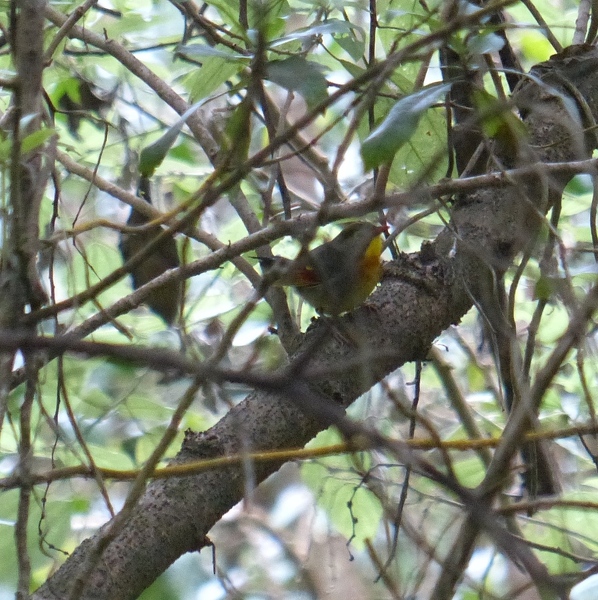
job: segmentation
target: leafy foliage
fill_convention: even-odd
[[[441,2],[324,2],[307,0],[164,2],[114,0],[101,6],[90,2],[51,3],[46,7],[44,89],[39,113],[10,116],[19,99],[15,48],[0,55],[1,103],[2,282],[18,279],[20,310],[11,312],[11,292],[4,293],[1,331],[27,329],[39,345],[21,349],[0,336],[0,470],[0,586],[25,593],[43,584],[83,539],[94,534],[131,499],[134,478],[150,463],[142,483],[176,456],[188,430],[206,431],[259,387],[258,375],[284,375],[294,335],[310,326],[315,313],[289,290],[290,319],[271,289],[265,298],[258,258],[273,253],[289,258],[334,236],[343,220],[384,216],[402,251],[415,252],[448,229],[459,192],[430,193],[425,186],[459,175],[450,154],[455,132],[447,124],[462,107],[448,96],[462,80],[438,69],[441,54],[450,50],[477,87],[468,125],[480,138],[492,172],[506,168],[497,157],[500,143],[517,157],[528,138],[517,108],[508,101],[505,72],[494,66],[507,41],[526,64],[545,59],[560,43],[569,44],[577,3],[535,5],[549,24],[531,25],[521,5],[508,5],[507,20],[496,23],[486,9],[471,5],[455,16]],[[431,597],[473,508],[428,474],[441,473],[466,490],[477,490],[487,473],[488,457],[482,443],[505,432],[504,388],[488,338],[474,309],[440,337],[421,370],[409,364],[382,379],[348,411],[360,434],[346,438],[332,427],[315,438],[306,457],[293,449],[285,459],[303,459],[301,470],[290,463],[254,490],[260,457],[251,456],[239,424],[246,501],[221,520],[210,534],[218,553],[183,557],[142,594],[141,598],[242,597],[319,598],[336,585],[341,597]],[[594,382],[597,376],[592,321],[588,317],[581,342],[559,362],[543,398],[535,429],[556,438],[554,453],[564,481],[563,492],[537,507],[532,519],[516,501],[521,489],[518,465],[503,474],[502,495],[490,514],[501,528],[507,518],[551,575],[583,579],[582,568],[596,553]],[[509,302],[505,310],[515,327],[510,343],[528,362],[529,385],[548,362],[596,279],[595,201],[588,180],[578,176],[549,214],[533,213],[543,223],[537,240],[503,273]],[[175,325],[169,327],[143,303],[150,288],[134,291],[117,247],[132,207],[144,214],[143,226],[173,237],[183,266],[163,275],[184,281],[185,298]],[[515,597],[521,587],[538,585],[491,535],[480,538],[444,597]],[[36,223],[37,267],[49,300],[41,307],[28,295],[33,287],[24,258]],[[430,470],[410,471],[387,446],[373,441],[382,438],[398,443],[410,438]],[[29,173],[45,177],[40,207],[19,205]],[[359,355],[362,331],[332,326],[332,333]],[[40,339],[95,342],[95,346],[51,350]],[[151,179],[152,205],[133,195],[141,175]],[[353,363],[339,378],[371,380],[371,371]],[[82,13],[59,40],[60,26],[79,7]],[[589,578],[576,599],[590,597],[596,587]],[[2,31],[11,32],[16,19],[1,14]],[[38,158],[15,177],[16,165],[31,155]],[[192,366],[218,373],[200,381]],[[285,425],[262,423],[269,434]],[[325,570],[332,563],[343,576]]]

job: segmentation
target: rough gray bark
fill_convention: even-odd
[[[592,48],[575,48],[539,67],[519,93],[519,102],[527,108],[526,120],[531,132],[525,160],[535,155],[538,161],[538,173],[519,178],[511,185],[464,194],[455,204],[451,224],[432,244],[425,245],[420,252],[388,266],[381,286],[363,308],[342,319],[343,327],[359,338],[359,344],[346,343],[337,336],[326,335],[324,343],[311,344],[328,325],[319,322],[306,334],[301,349],[290,362],[309,352],[304,365],[291,379],[273,379],[269,390],[256,390],[207,432],[188,434],[176,462],[231,454],[240,451],[272,450],[302,446],[335,419],[335,409],[344,408],[385,375],[409,361],[424,358],[431,343],[447,327],[458,322],[476,299],[486,296],[492,287],[493,269],[504,270],[538,230],[549,204],[558,199],[569,176],[550,177],[541,169],[541,161],[564,161],[591,156],[591,145],[581,132],[585,121],[598,115],[597,73],[598,52]],[[238,466],[181,478],[152,482],[130,518],[105,549],[84,583],[81,599],[133,599],[181,554],[206,547],[208,532],[221,516],[242,498],[246,473]],[[36,600],[66,598],[92,554],[101,533],[84,542],[57,572],[33,596]],[[436,598],[450,598],[479,533],[479,525],[469,523],[460,543],[447,559],[451,564],[438,582]],[[280,466],[274,463],[255,464],[255,480],[261,481]],[[305,373],[316,368],[323,374],[329,366],[332,372],[320,378]],[[299,384],[305,392],[304,407],[297,391]],[[340,374],[339,365],[352,365]]]

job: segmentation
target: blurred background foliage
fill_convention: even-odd
[[[141,598],[203,599],[425,598],[436,560],[448,548],[461,512],[452,499],[424,478],[412,476],[398,541],[392,524],[405,472],[377,450],[287,464],[219,522],[210,535],[217,551],[183,556]],[[435,2],[271,0],[249,4],[248,23],[261,20],[267,58],[265,87],[279,115],[293,121],[396,48],[421,39],[441,26]],[[189,381],[106,359],[67,356],[44,367],[33,418],[35,471],[88,463],[87,452],[100,468],[138,469],[153,451]],[[202,31],[185,16],[184,3],[142,0],[103,0],[78,23],[87,30],[117,41],[190,103],[204,101],[199,110],[208,128],[221,145],[240,143],[229,128],[251,81],[248,69],[258,32],[241,21],[238,0],[212,0],[194,7],[213,29]],[[136,191],[140,152],[176,123],[179,116],[114,57],[78,39],[68,39],[59,46],[45,72],[44,87],[54,109],[59,152],[125,190]],[[353,123],[355,90],[322,112],[303,133],[315,156],[301,160],[285,146],[272,158],[273,166],[256,169],[201,215],[200,228],[224,244],[242,239],[248,232],[232,198],[240,190],[260,224],[283,219],[284,206],[275,171],[279,163],[295,215],[318,208],[326,193],[314,157],[331,166],[344,139],[350,140],[335,179],[347,202],[365,199],[374,185],[360,158],[360,143],[385,118],[400,96],[414,91],[415,82],[434,83],[440,79],[434,46],[423,47],[381,84],[371,112]],[[43,252],[39,264],[53,303],[76,295],[122,266],[118,227],[126,222],[130,207],[76,175],[59,158],[55,180],[42,205]],[[92,332],[91,340],[181,349],[198,360],[208,358],[243,305],[253,297],[253,287],[232,262],[187,280],[180,319],[170,328],[143,304]],[[463,427],[447,399],[447,379],[453,381],[469,406],[483,435],[498,436],[505,421],[493,359],[482,342],[475,310],[436,341],[436,358],[422,367],[419,409],[443,441],[465,437]],[[558,230],[569,271],[547,281],[541,275],[537,256],[531,259],[517,288],[515,314],[522,345],[539,296],[550,299],[536,338],[533,364],[540,364],[568,325],[567,292],[581,298],[596,274],[588,222],[593,189],[588,177],[579,177],[570,185]],[[35,501],[30,521],[30,552],[36,588],[69,553],[111,515],[122,503],[129,484],[107,480],[103,491],[94,480],[71,478],[34,488]],[[578,557],[595,555],[598,536],[598,512],[556,506],[533,517],[519,517],[527,537],[553,549],[541,555],[554,573],[580,566]],[[386,192],[406,190],[418,182],[435,182],[447,174],[446,117],[441,101],[421,115],[415,131],[395,155]],[[154,204],[161,213],[176,210],[206,181],[215,168],[185,127],[150,182]],[[544,428],[555,429],[587,422],[593,409],[586,399],[597,385],[593,341],[589,340],[581,379],[577,352],[563,364],[543,405],[540,420]],[[415,367],[409,364],[352,405],[349,415],[401,440],[408,436],[408,420],[398,408],[414,399]],[[521,574],[488,544],[479,545],[459,589],[459,598],[535,598]],[[236,368],[246,365],[274,368],[284,361],[268,305],[262,300],[244,322],[222,362]],[[175,455],[185,429],[204,430],[249,392],[241,385],[204,387],[187,414],[163,461]],[[396,240],[403,251],[414,251],[440,231],[449,216],[443,207],[424,215],[431,204],[421,202],[387,211],[392,228],[404,228]],[[592,459],[576,437],[557,441],[558,460],[566,479],[566,498],[594,500],[598,480]],[[549,57],[555,51],[524,3],[506,7],[508,37],[526,67]],[[0,598],[12,597],[17,575],[13,534],[18,490],[3,491],[0,506]],[[64,310],[43,325],[49,333],[73,328],[133,291],[127,276],[89,302]],[[19,432],[17,415],[23,388],[12,391],[0,442],[0,474],[8,477],[15,467]],[[535,1],[535,6],[562,45],[570,44],[578,3]],[[485,471],[477,452],[452,452],[454,470],[463,484],[476,485]],[[269,135],[263,114],[252,117],[246,150],[249,156],[266,145]],[[179,233],[176,240],[182,262],[190,262],[211,253],[205,245]],[[290,303],[304,330],[314,313],[290,292]],[[273,253],[293,257],[300,245],[287,236],[273,245]],[[8,186],[9,147],[6,138],[0,146],[2,187]],[[312,442],[313,447],[339,442],[336,432],[326,431]],[[67,15],[81,3],[51,2],[52,9]],[[5,46],[0,57],[0,70],[9,74],[13,66]],[[331,224],[318,233],[318,240],[330,239],[339,228]],[[9,109],[10,92],[0,90],[1,111]],[[47,25],[48,42],[56,35],[56,26]],[[357,136],[346,139],[351,125]],[[0,15],[5,31],[8,17]]]

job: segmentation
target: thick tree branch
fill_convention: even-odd
[[[457,201],[450,225],[433,244],[426,244],[418,255],[402,258],[388,266],[382,285],[365,306],[340,320],[339,329],[349,332],[352,343],[330,334],[327,322],[319,321],[306,335],[303,346],[290,361],[297,366],[287,390],[283,386],[277,391],[256,391],[208,431],[197,434],[189,433],[176,462],[263,449],[282,449],[302,446],[332,421],[335,415],[387,374],[408,361],[424,358],[434,339],[451,324],[457,323],[468,309],[491,289],[493,269],[504,270],[541,227],[543,214],[560,195],[568,177],[547,176],[539,163],[536,173],[517,178],[511,185],[464,194]],[[104,551],[80,598],[108,598],[115,600],[135,597],[182,553],[205,547],[207,533],[220,517],[243,497],[247,472],[232,465],[219,471],[151,483],[126,525]],[[576,88],[593,115],[598,115],[597,51],[586,49],[577,56],[573,51],[537,69],[533,79],[528,81],[518,97],[525,106],[531,136],[529,148],[537,160],[563,161],[589,157],[591,146],[583,134],[583,111],[571,90]],[[59,571],[34,594],[35,599],[65,598],[96,544],[95,537],[83,543]],[[308,405],[306,410],[297,402],[296,383],[311,364],[337,371],[340,364],[362,358],[362,369],[353,368],[336,377],[308,383],[315,398],[324,398],[323,404]],[[453,578],[460,574],[482,527],[504,547],[504,535],[478,515],[469,525],[448,559],[455,568]],[[450,597],[456,583],[445,568],[446,577],[438,582],[436,598]],[[262,464],[253,466],[255,481],[260,482],[280,465]],[[543,569],[533,561],[524,563],[537,579],[543,577]],[[501,461],[509,449],[500,449]],[[305,393],[306,402],[313,394]]]

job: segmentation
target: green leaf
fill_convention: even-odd
[[[238,23],[239,13],[239,4],[238,0],[233,1],[229,0],[209,0],[206,4],[210,5],[217,9],[224,23],[228,23],[232,25],[234,31],[239,31]]]
[[[324,67],[320,64],[309,61],[297,56],[292,56],[287,59],[268,63],[267,68],[267,79],[275,83],[288,90],[298,92],[305,100],[310,109],[327,98],[327,91],[328,83],[323,74]]]
[[[196,58],[219,57],[228,60],[233,60],[248,61],[250,57],[235,53],[228,49],[223,50],[203,44],[191,44],[189,45],[179,45],[176,49],[176,53],[185,56],[185,57]]]
[[[546,61],[553,54],[554,50],[549,41],[544,34],[539,31],[530,29],[521,32],[519,40],[522,52],[528,61],[537,62]]]
[[[558,279],[544,276],[541,276],[537,281],[534,290],[534,299],[549,300],[553,296],[555,292],[558,288]]]
[[[365,170],[375,168],[384,163],[390,162],[399,148],[408,141],[416,130],[422,114],[450,89],[451,84],[443,84],[425,88],[401,99],[397,102],[383,121],[363,142],[361,150]]]
[[[56,104],[62,96],[66,95],[75,103],[79,104],[81,101],[80,81],[75,77],[69,77],[59,81],[52,93],[52,99]]]
[[[197,158],[194,145],[187,139],[183,138],[180,142],[171,149],[168,156],[172,159],[180,161],[192,166],[196,166],[197,162]]]
[[[21,146],[21,152],[25,154],[41,146],[44,142],[55,134],[55,130],[52,128],[42,128],[25,137],[22,141]]]
[[[127,455],[122,452],[108,448],[102,445],[92,444],[88,444],[88,448],[92,454],[95,462],[98,466],[113,469],[131,469],[135,467],[134,463],[130,459]]]
[[[252,37],[255,46],[257,45],[258,31],[263,35],[263,40],[269,40],[278,39],[288,27],[288,18],[291,10],[286,0],[270,0],[267,2],[248,2],[248,21],[250,29],[247,33],[247,37]]]
[[[349,22],[336,19],[331,19],[313,26],[298,29],[283,37],[270,43],[269,46],[274,47],[282,45],[286,43],[299,40],[308,39],[315,36],[327,34],[332,34],[336,38],[337,34],[346,35],[352,35],[354,30],[364,33],[362,28]]]
[[[247,157],[249,150],[251,138],[251,129],[250,125],[251,107],[248,102],[244,101],[237,106],[228,120],[225,128],[225,132],[229,148],[228,155],[233,165],[242,163]]]
[[[485,471],[483,464],[478,456],[470,456],[472,457],[462,459],[455,463],[455,472],[461,485],[472,488],[480,484],[484,477]]]
[[[358,61],[363,57],[365,50],[365,39],[359,39],[352,33],[347,35],[334,35],[333,37],[338,44],[354,61]]]
[[[177,121],[177,122],[168,129],[159,139],[142,150],[140,155],[139,168],[140,174],[145,177],[151,177],[155,171],[157,167],[161,164],[169,150],[176,140],[185,122],[206,100],[202,100],[192,105]]]
[[[446,148],[446,116],[444,111],[427,111],[422,117],[415,132],[409,141],[396,152],[388,180],[398,187],[408,187],[410,183],[421,182],[422,171],[426,173],[426,181],[430,182],[435,181],[446,174],[447,165]]]
[[[587,194],[591,194],[593,189],[592,177],[588,174],[577,174],[568,183],[564,193],[576,196],[581,196]],[[575,209],[575,212],[570,212],[567,214],[577,214],[586,208],[585,202],[579,206],[579,210]]]
[[[230,60],[214,56],[206,59],[200,69],[193,71],[189,76],[184,79],[193,101],[197,101],[208,96],[221,85],[235,75],[244,68],[244,62],[239,60]]]
[[[342,60],[339,61],[349,74],[351,77],[356,78],[360,76],[365,72],[365,68],[360,67],[349,61]]]
[[[480,114],[484,131],[488,136],[496,140],[500,145],[501,150],[513,156],[518,153],[520,144],[527,136],[527,131],[525,126],[522,121],[511,112],[511,110],[496,98],[484,90],[475,90],[473,96],[475,105]]]
[[[473,54],[486,54],[500,51],[504,45],[504,41],[498,34],[491,32],[483,32],[468,39],[466,46],[468,51]]]
[[[5,163],[8,159],[10,155],[12,146],[12,139],[6,139],[1,141],[0,142],[0,164]]]

